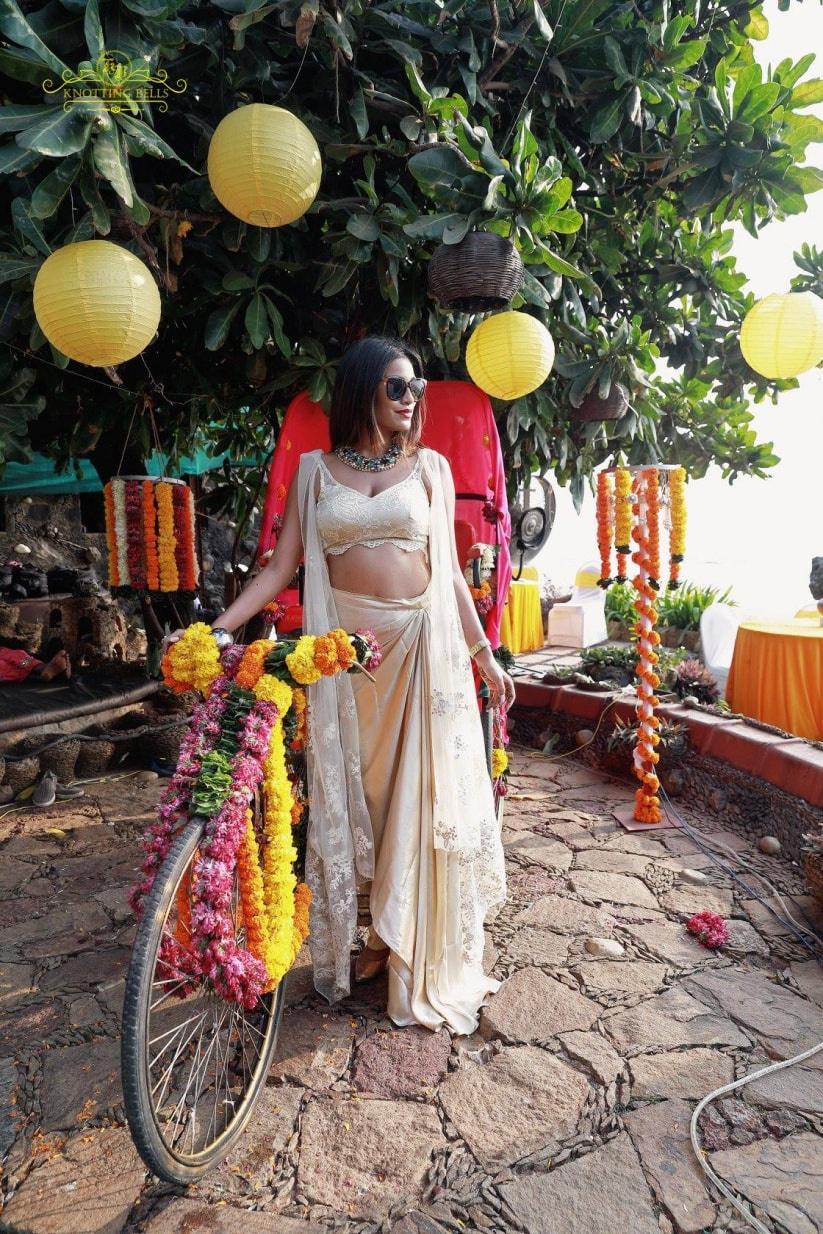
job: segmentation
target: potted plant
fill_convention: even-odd
[[[541,273],[582,278],[582,273],[550,248],[545,238],[553,233],[570,234],[580,229],[583,215],[568,205],[573,186],[556,157],[541,160],[538,144],[530,129],[530,111],[520,120],[504,157],[498,154],[485,127],[470,125],[456,100],[431,100],[421,100],[428,109],[442,102],[439,139],[410,157],[408,169],[439,209],[403,226],[411,238],[440,240],[429,264],[429,293],[443,306],[459,312],[486,312],[507,306],[523,284],[536,284],[545,307],[546,292],[527,272],[523,263],[542,266]]]
[[[721,591],[719,587],[684,583],[674,590],[661,591],[657,600],[658,627],[663,645],[670,647],[684,646],[691,651],[697,651],[699,643],[700,619],[704,611],[714,603],[735,604],[731,599],[731,587]]]
[[[630,584],[614,583],[605,592],[605,614],[609,639],[617,641],[627,641],[634,638],[634,627],[637,617],[634,598],[635,592]]]

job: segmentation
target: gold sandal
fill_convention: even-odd
[[[390,953],[390,948],[376,949],[366,945],[356,957],[354,968],[354,982],[360,983],[372,980],[386,970],[389,961]]]

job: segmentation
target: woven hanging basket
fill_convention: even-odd
[[[428,291],[430,296],[443,306],[461,312],[485,312],[505,308],[510,302],[523,283],[524,267],[519,255],[510,241],[493,233],[472,232],[456,245],[441,244],[435,251],[428,265]]]
[[[627,409],[629,404],[629,396],[625,386],[617,382],[612,382],[609,394],[605,398],[601,398],[596,389],[591,391],[573,413],[574,421],[581,422],[614,421],[620,419]]]

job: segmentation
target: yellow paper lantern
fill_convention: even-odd
[[[310,130],[288,110],[267,104],[255,103],[240,107],[223,118],[215,130],[208,150],[207,169],[212,189],[220,202],[229,212],[249,224],[271,228],[285,225],[298,219],[309,209],[319,190],[322,171],[320,151]]]
[[[512,400],[532,392],[544,382],[553,365],[555,350],[551,335],[541,322],[527,313],[516,311],[504,311],[487,318],[479,324],[470,337],[466,353],[467,368],[474,383],[488,394],[501,399]]]
[[[772,379],[786,379],[794,377],[814,367],[823,360],[823,300],[812,292],[793,292],[784,294],[772,294],[757,302],[748,313],[741,327],[740,342],[742,353],[750,367],[763,376]]]
[[[157,330],[161,313],[161,300],[157,286],[147,266],[126,248],[105,240],[88,240],[70,244],[53,252],[40,267],[33,287],[33,305],[37,322],[48,340],[65,355],[84,364],[102,367],[120,364],[139,354],[151,341]]]

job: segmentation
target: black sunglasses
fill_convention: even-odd
[[[390,376],[382,379],[385,384],[387,397],[392,400],[398,401],[404,397],[407,387],[416,403],[423,397],[427,384],[426,379],[418,377],[407,380],[398,376]]]

